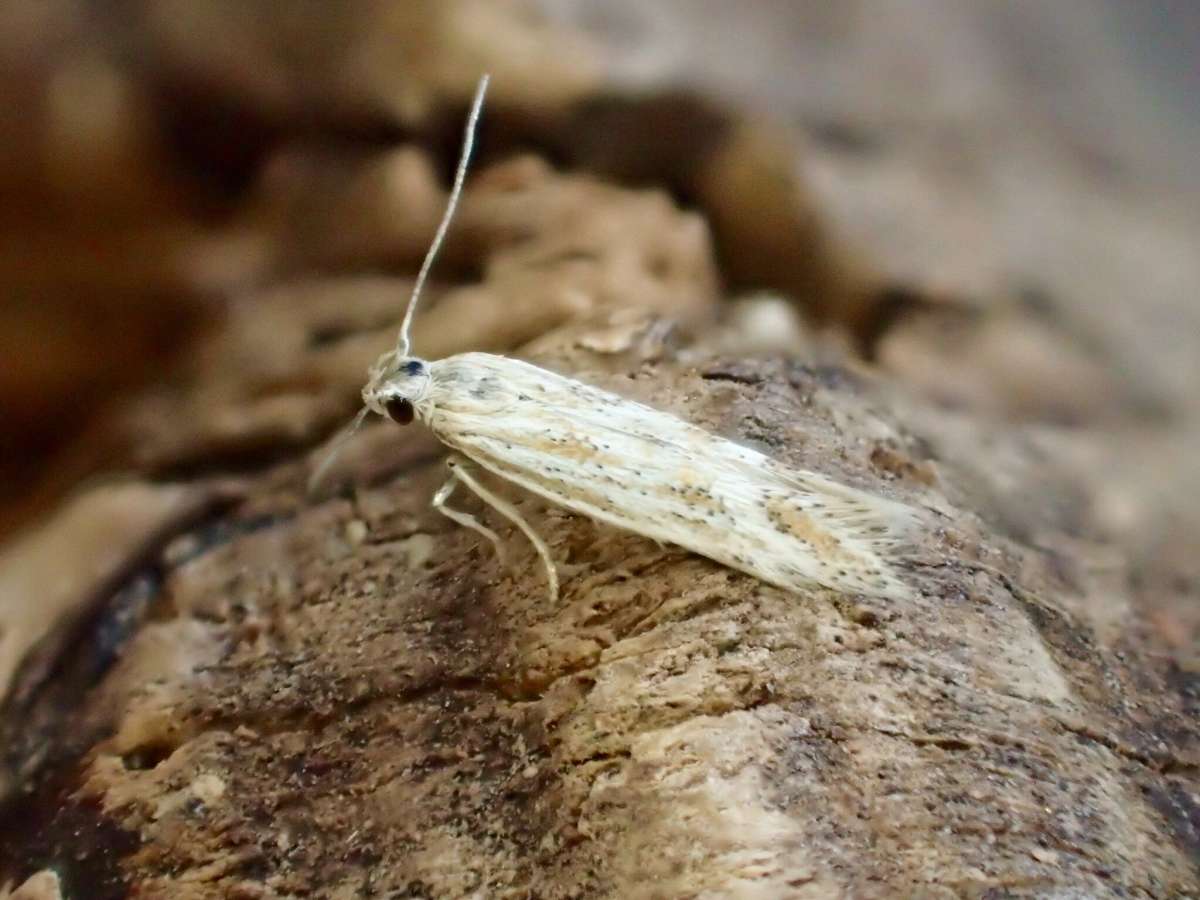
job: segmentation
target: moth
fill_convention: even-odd
[[[405,426],[419,419],[451,450],[449,480],[436,492],[432,505],[452,520],[487,537],[503,557],[501,537],[473,516],[445,505],[459,483],[525,533],[543,561],[552,601],[559,595],[557,572],[547,545],[513,504],[491,491],[478,477],[483,470],[571,511],[661,542],[674,544],[787,590],[819,587],[895,599],[911,594],[894,565],[906,536],[916,524],[915,512],[905,505],[854,489],[814,472],[794,469],[667,413],[522,361],[476,351],[431,361],[411,354],[408,332],[420,292],[459,200],[488,79],[480,81],[468,119],[461,157],[445,213],[415,283],[396,346],[374,364],[362,393],[364,405],[350,430],[372,412]]]

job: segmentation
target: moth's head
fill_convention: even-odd
[[[372,411],[404,425],[411,423],[416,413],[428,396],[431,379],[429,364],[424,360],[413,357],[402,357],[393,351],[383,355],[371,369],[369,379],[362,392],[364,404]]]

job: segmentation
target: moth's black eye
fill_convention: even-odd
[[[412,404],[409,400],[399,397],[395,397],[388,400],[385,405],[385,408],[389,417],[399,424],[404,425],[410,424],[414,418],[414,408]]]
[[[423,369],[423,364],[417,360],[411,360],[405,364],[403,368],[404,373],[410,376],[414,376],[420,373]]]

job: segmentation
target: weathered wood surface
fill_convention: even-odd
[[[0,871],[28,897],[510,896],[515,897],[1200,896],[1200,767],[1195,539],[1194,408],[1160,361],[1125,367],[1154,343],[1141,331],[1128,347],[1080,326],[1081,297],[1124,264],[1074,273],[1048,264],[1048,302],[1009,303],[1012,285],[995,276],[1011,232],[956,247],[951,279],[931,261],[931,245],[959,231],[941,215],[942,239],[912,234],[908,257],[887,243],[898,225],[875,218],[845,182],[789,174],[784,138],[695,96],[601,98],[560,110],[555,103],[588,93],[595,71],[553,42],[561,96],[547,97],[513,73],[492,114],[483,155],[414,344],[428,356],[470,348],[508,350],[674,413],[781,459],[926,508],[937,521],[904,568],[915,598],[892,604],[818,590],[793,596],[701,559],[509,494],[548,541],[563,573],[563,599],[551,607],[533,549],[505,528],[510,564],[427,506],[444,473],[437,443],[417,429],[374,424],[349,444],[322,498],[302,490],[325,435],[352,412],[365,367],[393,339],[412,264],[440,204],[441,128],[473,78],[384,70],[373,84],[409,84],[404,92],[368,97],[413,130],[414,143],[336,157],[301,134],[276,153],[233,217],[237,249],[220,269],[237,291],[175,376],[122,399],[94,435],[111,462],[0,557],[3,793]],[[912,189],[913,157],[850,145],[833,165],[873,176],[874,203]],[[1097,247],[1126,234],[1178,235],[1144,203],[1100,218]],[[344,138],[371,106],[336,87],[311,99]],[[298,114],[248,73],[244,90],[259,124]],[[523,20],[499,19],[491,52],[547,35]],[[1055,159],[1065,197],[1100,178]],[[541,150],[564,164],[560,171],[533,155],[496,162],[513,145]],[[792,297],[734,298],[736,285],[759,283]],[[615,126],[633,150],[612,155],[596,137]],[[664,142],[654,126],[670,120],[697,141]],[[826,142],[804,159],[829,164],[838,144]],[[828,328],[806,327],[795,307],[814,312]]]

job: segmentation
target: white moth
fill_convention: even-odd
[[[792,469],[758,453],[655,409],[524,362],[487,353],[465,353],[432,362],[410,355],[408,332],[418,295],[459,198],[487,81],[486,75],[478,87],[466,129],[463,150],[447,209],[415,285],[396,349],[379,358],[362,393],[365,405],[351,428],[372,411],[405,425],[419,418],[452,451],[450,480],[436,493],[432,504],[451,519],[488,537],[500,552],[500,537],[472,516],[444,505],[459,482],[519,527],[531,541],[545,564],[552,599],[558,596],[557,574],[548,548],[515,507],[486,488],[476,477],[473,464],[567,509],[661,542],[670,542],[784,589],[798,590],[818,586],[887,598],[901,598],[911,593],[893,567],[906,532],[917,522],[911,508],[843,485],[813,472]]]

